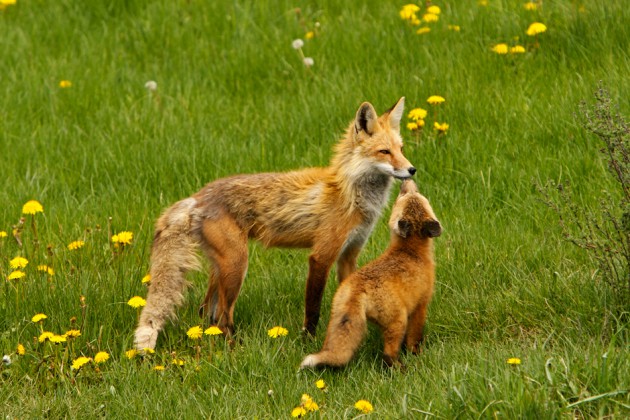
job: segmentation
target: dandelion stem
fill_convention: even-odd
[[[34,248],[38,249],[39,244],[37,232],[35,219],[35,215],[33,213],[31,216],[31,225],[33,232],[33,242]]]

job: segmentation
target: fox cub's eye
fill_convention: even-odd
[[[391,153],[390,150],[386,149],[381,149],[383,150],[379,150],[379,153],[387,155]]]

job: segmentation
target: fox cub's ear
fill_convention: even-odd
[[[399,235],[400,237],[405,238],[410,234],[412,228],[411,223],[407,220],[403,219],[399,219],[396,226],[395,233]]]
[[[431,238],[440,236],[442,231],[442,228],[440,224],[437,220],[432,219],[424,222],[421,230],[424,235]]]
[[[366,134],[371,135],[374,133],[376,122],[377,124],[377,115],[375,110],[373,106],[368,102],[364,102],[360,107],[357,112],[355,120],[355,126],[357,133],[360,131],[364,131]]]
[[[400,122],[403,116],[405,100],[405,97],[401,97],[393,107],[388,111],[389,115],[389,123],[391,128],[400,131]]]

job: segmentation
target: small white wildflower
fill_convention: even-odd
[[[150,80],[145,83],[145,88],[150,91],[156,91],[157,89],[157,82]]]
[[[273,396],[273,390],[269,389],[267,393],[269,397]]]
[[[310,67],[314,65],[314,61],[313,58],[309,57],[305,57],[303,60],[303,62],[306,67]]]
[[[292,47],[297,50],[302,48],[304,46],[304,42],[303,40],[298,38],[299,39],[295,39],[292,43]]]
[[[315,22],[315,27],[318,28],[321,26],[319,21]]]
[[[2,359],[3,364],[7,366],[11,364],[11,359],[9,355],[4,355]]]

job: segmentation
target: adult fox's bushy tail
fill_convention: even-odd
[[[197,256],[198,242],[194,233],[195,225],[193,210],[196,203],[195,199],[189,198],[178,202],[168,209],[164,213],[157,221],[155,235],[152,245],[150,275],[151,275],[150,290],[145,308],[143,308],[135,334],[135,345],[137,349],[154,348],[159,332],[163,327],[167,319],[175,316],[174,308],[182,304],[184,300],[183,292],[187,286],[185,275],[187,271],[200,268]]]

